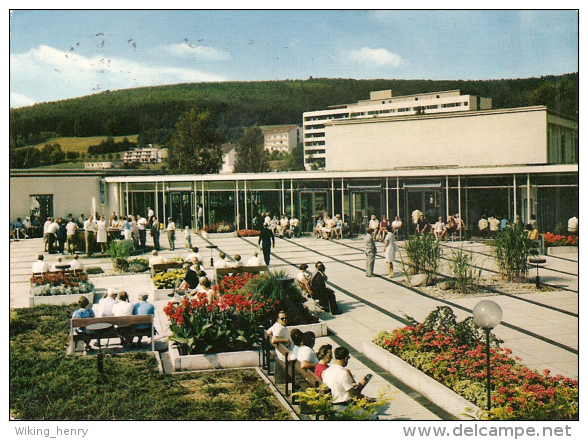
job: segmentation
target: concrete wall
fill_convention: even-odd
[[[113,210],[107,211],[108,205],[100,205],[99,176],[42,176],[28,177],[10,176],[10,221],[14,222],[18,217],[24,218],[30,214],[29,205],[29,195],[53,195],[53,202],[54,216],[66,217],[70,212],[77,218],[83,212],[87,218],[94,206],[98,213],[104,213],[108,214]],[[106,201],[108,204],[108,194],[106,194]]]
[[[446,117],[431,116],[365,120],[358,122],[349,121],[333,123],[325,127],[327,143],[326,152],[326,170],[364,170],[389,169],[397,167],[455,166],[485,166],[547,163],[546,112],[544,108],[535,107],[524,111],[515,111],[463,114]]]

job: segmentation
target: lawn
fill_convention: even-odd
[[[69,321],[74,305],[64,306],[41,306],[11,311],[10,328],[10,415],[16,419],[25,420],[287,420],[289,415],[254,370],[226,370],[174,375],[160,374],[154,355],[149,352],[135,352],[105,357],[103,375],[97,372],[95,356],[66,356]]]
[[[102,141],[106,141],[107,136],[95,136],[93,137],[61,137],[49,139],[45,142],[31,146],[39,149],[43,148],[45,144],[59,144],[64,152],[73,151],[81,153],[86,153],[89,146],[94,145],[99,145]],[[132,142],[137,142],[138,135],[128,135],[126,136],[117,136],[113,137],[115,142],[121,142],[125,137]]]

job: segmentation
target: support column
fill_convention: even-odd
[[[247,182],[248,181],[244,180],[244,202],[245,208],[244,206],[245,218],[245,229],[248,229],[248,212],[247,193]]]
[[[157,218],[159,216],[158,197],[158,184],[156,180],[155,182],[154,195],[155,201],[154,206],[154,210]]]
[[[458,175],[458,207],[459,219],[460,223],[463,222],[463,218],[461,210],[461,176]],[[462,240],[462,227],[460,227],[460,240]]]
[[[388,220],[390,219],[389,210],[389,179],[390,178],[386,177],[386,183],[385,187],[386,195],[386,216]]]
[[[129,195],[128,186],[128,182],[124,182],[126,183],[125,188],[126,207],[126,211],[125,215],[129,214]]]
[[[331,218],[334,218],[335,214],[335,202],[334,198],[335,198],[334,178],[331,178]]]
[[[291,208],[290,216],[294,215],[294,194],[293,183],[293,179],[290,179],[290,186],[291,202],[290,206]]]
[[[399,181],[399,177],[397,175],[396,182],[396,190],[397,198],[396,196],[397,202],[397,204],[396,209],[397,207],[396,216],[397,214],[400,218],[400,199],[399,195],[400,195]]]
[[[285,180],[281,179],[281,214],[284,214],[285,212],[285,194],[284,181]],[[281,218],[280,216],[277,218]]]
[[[201,181],[201,186],[202,184],[201,191],[202,199],[201,204],[202,202],[203,216],[202,222],[203,224],[203,229],[206,225],[206,211],[205,196],[204,185],[204,181]]]
[[[511,219],[514,224],[518,210],[517,209],[517,189],[516,174],[513,174],[513,199],[514,213],[512,219]]]
[[[235,190],[236,218],[236,230],[239,230],[240,226],[240,222],[239,221],[240,217],[239,208],[239,199],[238,184],[238,180],[236,180],[235,182],[236,188],[235,186]]]
[[[524,224],[529,224],[531,221],[531,208],[532,210],[531,201],[531,189],[530,173],[528,173],[527,176],[527,214],[526,223]]]
[[[449,182],[448,175],[446,175],[446,209],[445,218],[447,219],[449,216]]]

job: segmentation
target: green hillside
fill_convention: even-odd
[[[10,110],[10,148],[38,144],[57,137],[122,136],[128,133],[137,133],[139,143],[163,143],[168,138],[179,116],[194,107],[209,111],[217,128],[224,136],[224,141],[235,141],[241,136],[242,128],[255,125],[301,124],[303,112],[324,109],[331,105],[351,103],[368,98],[370,91],[392,89],[393,96],[457,89],[479,96],[493,98],[493,108],[515,107],[542,104],[557,112],[578,117],[578,73],[537,78],[468,81],[323,79],[241,82],[193,83],[104,92],[80,98],[46,103]]]
[[[51,144],[59,144],[64,152],[71,152],[86,153],[90,145],[98,145],[102,141],[106,140],[108,136],[93,136],[91,137],[59,137],[46,140]],[[115,142],[121,142],[125,137],[132,142],[136,142],[138,136],[136,135],[118,136],[113,137]],[[41,149],[43,148],[45,142],[30,146]]]

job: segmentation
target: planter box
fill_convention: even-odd
[[[321,321],[320,322],[312,324],[289,326],[288,327],[289,330],[296,328],[303,332],[312,331],[318,339],[320,337],[327,336],[328,328],[327,324]]]
[[[261,351],[253,351],[230,352],[214,354],[189,355],[181,356],[178,350],[170,340],[168,347],[169,348],[170,360],[175,371],[191,371],[215,369],[248,367],[261,366],[262,357]]]
[[[172,293],[174,289],[159,289],[155,288],[152,284],[152,294],[149,299],[149,300],[154,301],[162,301],[160,300],[172,301],[174,297],[169,297],[168,294]]]
[[[78,294],[59,295],[41,296],[29,296],[29,306],[31,307],[42,304],[55,305],[61,305],[68,304],[77,303],[80,296],[85,296],[88,300],[90,304],[94,304],[94,292],[90,292],[92,293]]]
[[[579,248],[576,246],[549,246],[551,247],[547,247],[547,255],[554,256],[559,255],[574,254],[578,254]]]
[[[373,343],[364,343],[363,349],[366,356],[390,373],[396,378],[412,389],[418,392],[433,403],[458,419],[465,420],[469,420],[480,409],[475,405],[467,400],[434,379],[382,348]]]

